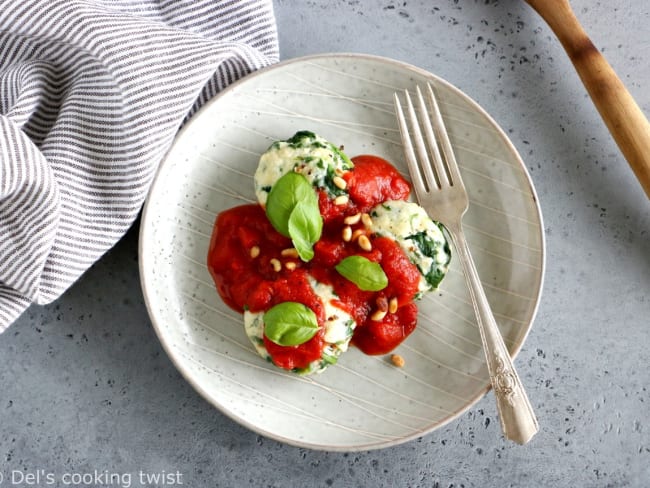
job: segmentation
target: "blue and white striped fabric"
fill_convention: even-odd
[[[57,298],[126,232],[138,215],[156,169],[183,121],[218,91],[235,80],[278,59],[277,33],[271,0],[0,0],[0,332],[7,328],[31,303],[45,304]]]

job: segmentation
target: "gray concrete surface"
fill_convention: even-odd
[[[238,425],[208,405],[181,377],[164,353],[150,325],[140,289],[137,266],[137,226],[55,304],[30,308],[0,339],[0,473],[5,477],[1,486],[54,486],[45,475],[54,474],[60,487],[63,474],[98,473],[98,480],[76,486],[137,486],[298,487],[334,486],[343,487],[642,487],[650,485],[650,369],[650,205],[602,123],[559,44],[531,8],[518,0],[363,0],[323,1],[275,0],[283,59],[319,52],[364,52],[396,58],[426,68],[456,85],[480,103],[507,132],[525,160],[537,188],[545,220],[548,254],[545,288],[537,319],[517,362],[541,424],[541,431],[526,447],[509,444],[502,439],[491,393],[459,420],[438,431],[398,447],[374,452],[344,453],[317,452],[286,446],[259,436]],[[572,0],[574,9],[593,39],[634,94],[643,110],[650,115],[650,4],[645,0]],[[139,478],[139,473],[168,475],[158,484]]]

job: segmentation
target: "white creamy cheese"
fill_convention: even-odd
[[[321,373],[329,366],[336,363],[340,355],[347,350],[356,324],[349,314],[334,304],[334,300],[337,298],[331,286],[320,283],[310,278],[310,284],[315,293],[321,298],[325,311],[324,337],[325,345],[321,359],[314,361],[307,367],[294,372],[301,374]],[[247,335],[260,356],[269,361],[272,360],[264,344],[264,331],[263,312],[251,312],[247,310],[244,314],[244,326]]]
[[[373,208],[370,213],[372,218],[371,231],[378,235],[391,238],[397,242],[422,275],[419,287],[420,293],[436,289],[440,281],[447,272],[450,259],[450,250],[446,239],[439,225],[432,220],[421,206],[414,202],[401,201],[387,201]]]
[[[337,187],[334,181],[334,177],[340,175],[353,168],[353,164],[348,157],[332,144],[323,138],[308,131],[302,131],[285,141],[276,141],[261,157],[254,178],[255,193],[259,203],[265,205],[270,191],[277,180],[284,175],[292,171],[301,172],[315,188],[325,190],[333,197],[346,194],[346,189]]]
[[[264,332],[263,313],[254,313],[247,310],[244,313],[244,325],[245,331],[259,355],[267,361],[271,361],[271,358],[264,344],[263,337]]]

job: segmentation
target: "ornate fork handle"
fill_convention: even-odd
[[[483,347],[486,355],[488,369],[493,389],[497,402],[497,407],[501,424],[505,437],[523,445],[532,438],[539,429],[538,423],[532,407],[512,362],[511,357],[502,338],[488,302],[463,232],[461,222],[450,222],[446,227],[457,251],[461,262],[478,323]]]

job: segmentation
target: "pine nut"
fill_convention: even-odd
[[[392,354],[390,357],[391,361],[395,366],[400,368],[404,366],[405,364],[404,358],[398,354]]]
[[[334,204],[339,206],[346,205],[349,201],[349,197],[346,195],[342,195],[337,197],[334,199]]]
[[[372,246],[370,241],[366,235],[360,235],[358,239],[358,244],[361,249],[368,252],[372,250]]]
[[[376,300],[376,304],[379,310],[383,311],[387,311],[389,308],[388,299],[384,296],[378,296]]]
[[[353,241],[357,240],[360,236],[365,235],[365,231],[361,229],[357,229],[352,233],[351,240]]]
[[[386,310],[377,310],[369,317],[374,321],[380,321],[386,316],[387,312]]]
[[[367,227],[372,227],[373,222],[372,219],[369,214],[365,213],[364,212],[361,216],[361,220],[364,226]]]
[[[342,239],[346,242],[350,242],[352,238],[352,230],[350,226],[347,226],[343,228],[342,235]]]
[[[285,268],[288,270],[292,271],[296,269],[297,265],[297,263],[293,261],[289,261],[285,263]]]
[[[281,263],[278,259],[274,258],[273,258],[269,261],[272,266],[274,270],[274,271],[278,272],[280,271],[282,267]]]
[[[344,218],[344,224],[349,225],[353,225],[357,224],[360,220],[361,219],[361,215],[362,214],[358,213],[357,214],[348,216]]]
[[[281,256],[284,257],[298,258],[299,256],[297,249],[293,248],[286,248],[288,249],[283,249],[281,252]]]
[[[347,183],[343,178],[339,176],[335,176],[332,180],[335,186],[338,188],[343,190],[347,188]]]
[[[389,313],[395,313],[398,309],[398,300],[396,297],[392,297],[394,298],[391,298],[388,305],[388,309]]]
[[[254,258],[258,257],[260,253],[260,249],[258,245],[257,247],[256,245],[250,248],[250,257],[254,259]]]

